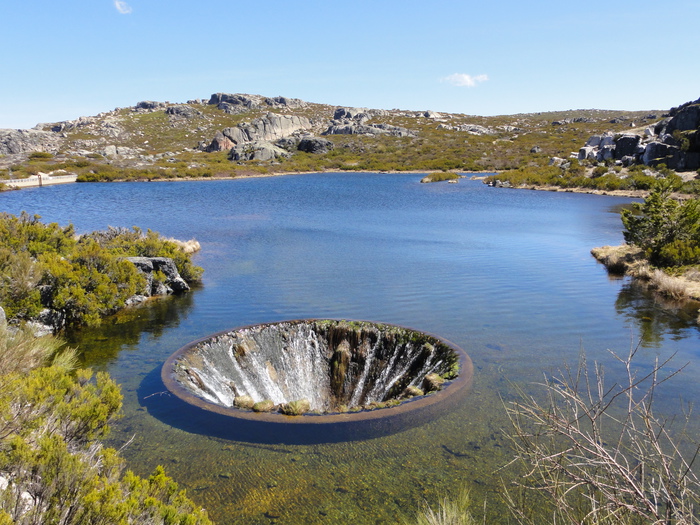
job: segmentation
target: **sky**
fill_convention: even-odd
[[[352,0],[256,1],[216,0],[4,0],[0,6],[0,72],[0,128],[30,128],[39,123],[71,120],[147,100],[184,102],[220,92],[283,96],[332,105],[384,109],[427,110],[474,115],[495,115],[575,109],[664,110],[700,98],[700,0],[618,0],[614,2],[519,0]]]

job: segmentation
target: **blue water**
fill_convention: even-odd
[[[144,475],[159,462],[221,523],[330,523],[339,521],[382,523],[412,516],[424,500],[432,503],[466,485],[476,497],[494,501],[501,485],[494,471],[509,459],[502,403],[513,395],[514,384],[536,391],[530,384],[567,363],[575,364],[582,347],[589,357],[611,365],[610,378],[617,378],[608,349],[622,354],[641,341],[638,364],[646,368],[657,355],[677,354],[673,362],[690,365],[669,388],[665,409],[671,411],[676,394],[698,400],[699,335],[693,312],[658,303],[627,279],[613,279],[589,254],[591,247],[622,243],[619,209],[631,200],[606,196],[497,189],[464,179],[457,184],[419,184],[420,174],[313,174],[240,180],[64,185],[0,194],[0,210],[15,213],[25,210],[62,225],[72,222],[80,233],[112,226],[137,226],[181,239],[196,238],[203,246],[195,261],[205,269],[202,285],[185,297],[161,300],[131,316],[119,316],[98,329],[71,335],[89,366],[108,370],[125,388],[125,418],[115,425],[113,441],[116,446],[135,436],[125,453],[131,467]],[[475,362],[475,388],[459,410],[432,423],[382,438],[338,444],[264,445],[208,437],[160,417],[151,402],[159,396],[155,379],[159,365],[179,346],[208,334],[240,325],[304,317],[369,319],[409,326],[445,337],[464,348]]]

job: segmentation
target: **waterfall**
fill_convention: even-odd
[[[400,398],[408,385],[420,386],[429,372],[447,376],[454,371],[458,357],[450,347],[432,336],[391,325],[373,323],[319,320],[309,320],[260,325],[223,333],[190,347],[177,359],[175,368],[178,382],[195,395],[209,402],[228,407],[233,406],[237,398],[247,396],[255,402],[270,400],[276,406],[303,400],[309,404],[311,411],[322,413],[337,411],[345,404],[349,408]]]

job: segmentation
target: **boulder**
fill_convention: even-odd
[[[580,147],[578,154],[578,160],[584,160],[586,159],[595,158],[596,154],[596,148],[595,148],[591,146],[585,146],[581,148]]]
[[[632,165],[636,164],[637,160],[637,156],[633,156],[629,155],[631,156],[623,156],[621,160],[622,165],[626,167],[632,166]]]
[[[538,154],[542,151],[541,147],[537,146],[534,146],[530,149],[530,153],[534,154]]]
[[[700,152],[687,152],[685,158],[685,170],[696,170],[700,169]]]
[[[641,140],[640,135],[621,135],[615,142],[615,148],[614,153],[615,159],[621,160],[624,157],[636,154],[638,146]]]
[[[234,142],[220,131],[217,131],[215,135],[210,144],[204,144],[204,149],[209,152],[213,152],[229,150],[235,146]]]
[[[599,149],[597,153],[596,158],[598,162],[603,162],[610,159],[614,159],[614,152],[615,146],[613,144],[603,146]]]
[[[369,118],[369,114],[367,108],[356,108],[342,107],[336,109],[334,113],[333,119],[336,120],[348,119],[353,120],[364,120]]]
[[[121,146],[110,145],[106,146],[102,153],[105,157],[112,157],[133,158],[139,156],[141,153],[143,151],[137,148],[132,148]]]
[[[230,151],[228,159],[235,161],[248,161],[252,160],[263,161],[271,161],[278,157],[290,157],[289,152],[269,142],[268,141],[255,141],[235,145]]]
[[[596,148],[600,146],[602,140],[602,136],[598,135],[594,135],[589,138],[585,144],[585,147],[589,147]]]
[[[330,140],[318,137],[303,137],[298,145],[298,150],[309,153],[316,154],[325,154],[334,148],[334,144]]]
[[[257,95],[239,94],[217,93],[211,95],[208,103],[216,106],[227,113],[236,114],[263,107],[288,108],[296,108],[305,107],[306,103],[300,99],[284,97],[280,96],[272,98]]]
[[[165,106],[165,104],[161,102],[153,101],[141,101],[136,104],[135,108],[145,110],[153,110],[158,109]]]
[[[693,103],[689,103],[676,110],[672,110],[672,116],[666,128],[665,132],[671,134],[674,130],[685,131],[700,129],[700,99]]]
[[[551,157],[548,164],[550,166],[558,167],[562,167],[567,161],[565,159],[557,157]]]
[[[614,147],[615,142],[613,133],[607,132],[601,137],[600,145],[599,143],[599,148],[604,148],[602,147],[610,146]]]
[[[292,152],[298,149],[298,145],[300,144],[300,140],[295,137],[287,137],[278,140],[274,142],[274,146],[275,145],[289,152]]]
[[[127,257],[124,259],[135,265],[138,270],[146,276],[147,284],[142,294],[148,297],[159,295],[166,295],[174,293],[181,293],[190,290],[189,286],[180,275],[174,262],[171,258],[161,257]],[[154,272],[158,271],[165,275],[165,281],[162,282],[154,278]]]
[[[178,105],[169,107],[165,110],[166,114],[167,114],[173,117],[179,118],[190,119],[202,115],[202,113],[196,109],[188,105]]]
[[[647,146],[642,157],[642,161],[645,165],[654,166],[663,163],[668,167],[672,169],[684,169],[684,162],[680,162],[684,156],[678,147],[660,142],[650,142]]]

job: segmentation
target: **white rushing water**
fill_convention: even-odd
[[[270,400],[275,406],[301,400],[309,401],[311,411],[324,412],[337,410],[339,406],[355,407],[397,398],[409,386],[421,386],[425,376],[432,372],[445,373],[451,369],[443,352],[454,353],[445,346],[441,354],[433,345],[422,340],[413,340],[418,333],[383,325],[362,324],[358,327],[342,322],[309,322],[301,321],[251,327],[220,335],[199,344],[180,357],[178,364],[180,382],[194,394],[210,402],[229,407],[234,406],[237,397],[248,396],[255,402]]]

